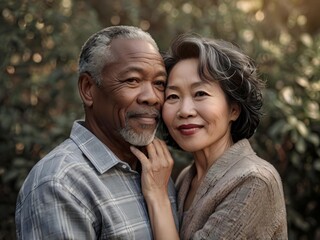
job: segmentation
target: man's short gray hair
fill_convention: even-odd
[[[152,44],[155,49],[159,51],[158,47],[156,43],[150,34],[137,27],[131,26],[112,26],[103,29],[98,32],[94,34],[86,41],[81,50],[79,58],[79,75],[86,72],[90,74],[95,81],[96,81],[97,85],[101,85],[101,73],[103,69],[107,64],[111,62],[113,57],[110,48],[110,44],[113,39],[137,39],[144,40]]]

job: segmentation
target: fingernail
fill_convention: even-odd
[[[134,146],[130,146],[130,150],[133,151],[135,151],[136,148]]]

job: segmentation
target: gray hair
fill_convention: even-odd
[[[98,32],[94,34],[86,41],[81,50],[79,58],[79,75],[83,73],[89,73],[96,82],[97,85],[100,86],[102,77],[101,78],[101,73],[104,67],[114,59],[110,50],[110,44],[113,39],[137,39],[144,40],[150,43],[155,49],[159,51],[159,49],[156,43],[150,34],[137,27],[131,26],[112,26],[103,29]]]
[[[225,94],[229,103],[237,103],[241,108],[241,112],[239,118],[231,125],[231,134],[234,142],[246,138],[250,138],[255,131],[260,121],[261,114],[261,109],[263,101],[262,96],[262,90],[265,84],[258,76],[256,67],[252,59],[241,51],[240,49],[231,43],[221,40],[204,38],[196,34],[184,34],[177,37],[173,42],[168,52],[164,57],[166,69],[169,75],[173,67],[181,60],[191,58],[197,58],[199,62],[198,72],[201,79],[208,82],[218,82]]]

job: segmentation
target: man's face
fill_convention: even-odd
[[[95,86],[94,92],[93,109],[93,114],[95,125],[95,134],[108,145],[122,144],[123,140],[133,145],[140,146],[147,145],[153,140],[160,116],[161,109],[164,99],[164,93],[166,81],[166,73],[162,58],[158,51],[149,43],[143,40],[114,39],[111,43],[110,47],[112,54],[112,63],[107,65],[103,70],[102,75],[102,85],[99,87]]]

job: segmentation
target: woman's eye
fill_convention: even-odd
[[[174,94],[169,94],[171,95],[166,96],[166,100],[177,99],[178,99],[178,96]]]
[[[203,91],[199,91],[195,93],[196,98],[197,96],[200,97],[204,96],[208,96],[209,94]]]

